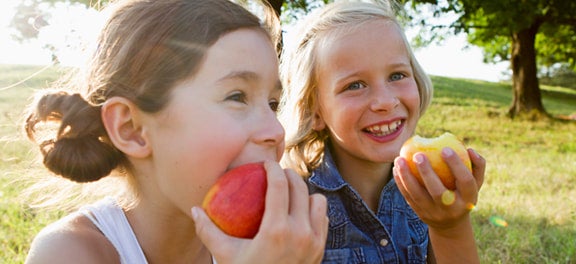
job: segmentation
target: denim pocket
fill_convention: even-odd
[[[325,250],[324,255],[324,259],[323,257],[322,263],[327,264],[353,264],[366,263],[366,258],[362,248],[344,248],[340,249],[329,249]]]
[[[414,244],[419,244],[428,243],[428,229],[427,225],[417,218],[412,218],[414,219],[408,219],[408,223],[412,242]]]
[[[420,244],[413,244],[408,246],[408,263],[411,264],[422,264],[426,263],[428,242],[426,241]]]

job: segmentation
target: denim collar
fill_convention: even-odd
[[[313,171],[308,181],[313,185],[321,189],[328,191],[335,191],[339,189],[343,188],[349,184],[342,178],[339,172],[333,159],[330,151],[327,145],[324,150],[323,160],[320,166]]]
[[[334,161],[329,147],[327,145],[324,150],[323,156],[323,160],[318,168],[315,169],[308,180],[310,184],[320,189],[327,191],[335,191],[343,188],[348,186],[352,188],[342,177]],[[393,176],[385,186],[383,190],[385,192],[389,191],[391,188],[395,188],[396,184]]]

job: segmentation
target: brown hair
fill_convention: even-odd
[[[115,169],[130,169],[130,165],[122,152],[118,151],[110,142],[104,128],[101,118],[101,105],[109,98],[117,96],[127,98],[143,111],[153,113],[162,110],[170,99],[171,89],[178,82],[193,75],[201,65],[207,49],[226,33],[243,28],[252,28],[265,31],[266,27],[261,25],[259,19],[243,7],[226,0],[126,0],[117,2],[98,39],[96,50],[88,66],[85,77],[75,82],[68,82],[68,90],[82,90],[82,94],[59,91],[41,94],[32,109],[25,122],[25,129],[29,138],[38,144],[44,157],[43,163],[52,172],[76,182],[92,182],[108,175]],[[56,135],[53,139],[41,139],[37,135],[37,124],[55,120],[59,125]]]

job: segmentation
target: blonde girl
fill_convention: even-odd
[[[403,143],[414,134],[418,121],[429,105],[432,97],[432,83],[419,65],[399,24],[388,2],[373,3],[338,1],[311,14],[299,24],[298,30],[291,34],[295,39],[285,47],[281,60],[281,77],[284,87],[280,118],[286,130],[286,151],[283,162],[308,178],[310,192],[326,195],[328,202],[329,231],[322,263],[476,263],[478,257],[469,214],[470,209],[476,202],[479,189],[484,179],[485,160],[470,148],[469,153],[473,163],[473,172],[468,171],[451,149],[444,149],[443,157],[456,175],[457,183],[454,203],[444,204],[440,196],[448,191],[434,174],[425,156],[421,153],[414,155],[426,186],[420,186],[407,168],[406,160],[397,157]]]

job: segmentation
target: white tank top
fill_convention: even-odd
[[[85,206],[80,209],[80,212],[91,220],[108,239],[113,245],[117,251],[123,264],[147,264],[146,258],[128,221],[121,207],[116,203],[115,199],[108,197],[90,205]]]

